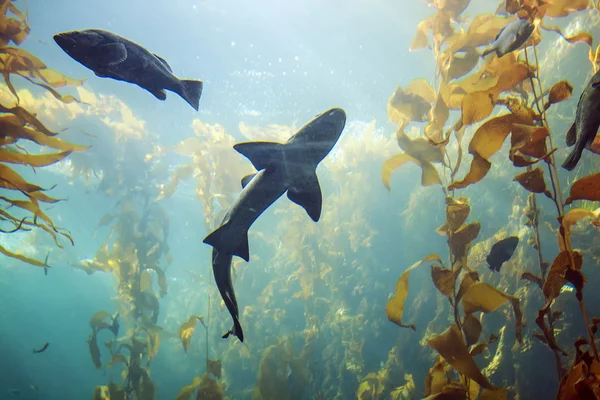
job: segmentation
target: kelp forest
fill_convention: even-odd
[[[598,240],[600,236],[600,137],[572,138],[587,131],[573,127],[599,111],[598,100],[587,94],[598,84],[593,78],[600,68],[600,3],[595,0],[426,0],[410,6],[430,12],[427,18],[419,22],[406,59],[421,57],[434,67],[432,76],[399,74],[387,100],[387,121],[358,121],[351,114],[337,146],[318,169],[323,191],[323,213],[318,223],[311,222],[300,207],[284,198],[249,230],[251,260],[233,257],[232,276],[247,340],[221,338],[232,322],[213,279],[210,251],[196,235],[192,247],[179,244],[182,236],[207,234],[217,228],[241,191],[240,179],[254,172],[253,165],[232,149],[237,142],[253,140],[284,142],[302,126],[305,115],[288,124],[253,125],[240,119],[236,133],[210,118],[194,119],[183,141],[164,137],[115,96],[93,93],[82,80],[65,76],[25,49],[31,35],[27,2],[0,0],[0,130],[1,242],[0,293],[25,284],[17,274],[25,268],[40,273],[46,282],[66,270],[74,281],[109,282],[104,301],[83,319],[73,319],[68,324],[84,328],[88,336],[77,337],[87,351],[69,355],[82,360],[78,373],[88,375],[86,392],[93,400],[214,399],[292,400],[329,399],[600,399],[599,306]],[[32,381],[26,389],[0,386],[0,398],[56,398],[44,393],[44,385]],[[85,215],[70,207],[82,195],[95,197],[105,211]],[[568,155],[579,147],[584,150],[575,167],[562,167]],[[526,26],[515,33],[510,48],[502,43],[510,26]],[[501,244],[514,243],[509,255],[495,263]],[[52,341],[34,354],[41,358],[54,349]],[[0,296],[3,308],[13,307],[7,294]],[[64,386],[81,378],[56,377]],[[0,315],[0,326],[15,322]]]

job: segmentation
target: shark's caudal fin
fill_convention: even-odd
[[[234,317],[233,320],[234,321],[234,325],[231,330],[230,330],[223,335],[222,336],[223,340],[227,338],[231,335],[238,337],[238,338],[242,343],[244,340],[244,336],[243,331],[238,319]]]
[[[199,100],[201,96],[203,88],[203,82],[198,80],[180,80],[181,85],[181,89],[177,93],[189,104],[198,112],[199,106]]]
[[[210,245],[219,250],[223,247],[228,245],[224,242],[228,240],[226,236],[227,232],[229,228],[227,223],[218,228],[207,236],[202,242]],[[245,260],[247,263],[249,260],[249,251],[248,236],[247,232],[243,235],[243,239],[232,252],[231,254],[238,256]]]
[[[316,172],[313,172],[310,176],[306,177],[290,186],[288,190],[287,195],[290,200],[304,208],[311,219],[316,222],[319,220],[322,207],[322,195]]]
[[[271,166],[283,163],[283,155],[284,157],[283,148],[283,144],[273,142],[257,141],[249,142],[239,143],[233,146],[235,150],[250,160],[256,170],[266,169]]]

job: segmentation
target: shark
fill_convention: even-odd
[[[245,337],[239,320],[239,310],[231,279],[231,262],[233,256],[237,256],[249,262],[248,230],[263,212],[285,193],[290,200],[303,208],[311,219],[316,222],[320,219],[322,204],[322,193],[316,173],[317,166],[330,152],[338,140],[345,126],[346,118],[345,110],[339,108],[332,108],[318,115],[304,125],[285,143],[258,141],[239,143],[233,146],[235,150],[247,158],[258,171],[241,179],[242,190],[235,202],[231,205],[219,227],[207,236],[202,242],[213,247],[212,255],[213,275],[222,298],[233,320],[233,327],[223,337],[236,336],[242,343]]]

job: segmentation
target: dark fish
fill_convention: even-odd
[[[37,350],[35,349],[34,348],[33,353],[41,353],[45,351],[49,346],[49,344],[47,341],[41,348]]]
[[[511,258],[519,242],[519,238],[515,236],[512,236],[499,241],[493,245],[489,255],[488,255],[486,259],[489,265],[490,270],[494,271],[499,272],[502,265]]]
[[[118,336],[120,326],[119,319],[119,312],[115,312],[117,313],[113,316],[112,317],[112,323],[109,327],[109,330],[115,335],[113,336]]]
[[[235,144],[234,149],[249,159],[259,172],[242,178],[242,191],[223,219],[221,226],[206,237],[203,242],[213,246],[213,273],[223,299],[234,321],[234,328],[223,336],[235,335],[243,342],[243,332],[238,320],[239,312],[231,280],[231,261],[234,254],[249,262],[248,230],[257,218],[272,204],[287,191],[288,199],[303,207],[311,219],[316,222],[321,217],[322,195],[316,173],[316,167],[332,149],[340,136],[345,125],[346,115],[342,109],[334,108],[320,114],[306,124],[285,143],[261,142],[251,142]]]
[[[585,148],[592,145],[600,126],[600,69],[589,81],[580,98],[577,106],[575,120],[566,135],[566,142],[568,146],[576,145],[562,165],[562,167],[570,171],[574,169],[578,163]]]
[[[496,52],[497,57],[501,57],[521,47],[529,38],[535,29],[535,26],[527,20],[518,19],[513,21],[503,28],[497,36],[492,46],[481,54],[483,57],[493,52]]]
[[[199,107],[199,101],[203,87],[202,81],[196,80],[181,80],[174,76],[168,63],[161,57],[150,52],[134,42],[110,32],[98,29],[86,29],[88,30],[64,32],[54,35],[55,42],[71,57],[94,72],[98,76],[133,83],[147,90],[160,100],[166,100],[165,89],[177,93],[197,111]]]

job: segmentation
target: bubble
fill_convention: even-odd
[[[231,47],[234,47],[236,43],[233,41],[231,41]]]
[[[282,58],[280,56],[278,59],[279,64],[280,63],[282,62]]]

